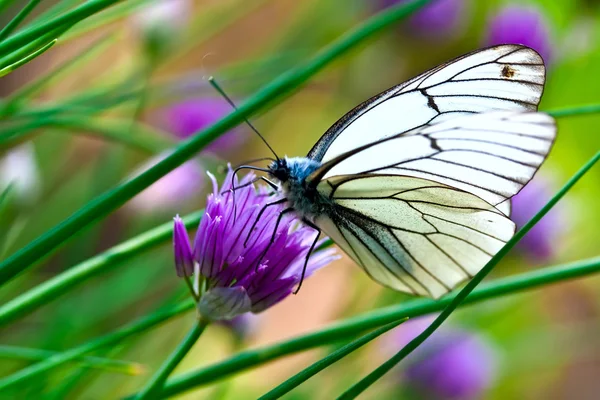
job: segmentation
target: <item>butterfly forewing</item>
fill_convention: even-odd
[[[542,58],[532,49],[517,45],[501,45],[471,53],[439,66],[372,98],[359,106],[343,117],[326,132],[309,153],[308,157],[318,161],[325,162],[332,160],[338,156],[359,147],[405,132],[426,124],[434,124],[463,115],[497,110],[535,111],[540,100],[545,79],[545,70]]]

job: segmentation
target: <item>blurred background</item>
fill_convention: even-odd
[[[232,111],[205,79],[212,75],[238,104],[273,78],[304,61],[326,45],[377,12],[403,0],[167,0],[127,1],[77,25],[52,50],[0,80],[0,130],[12,139],[0,143],[0,190],[9,196],[0,210],[0,258],[11,254],[102,193],[151,165],[172,145]],[[324,131],[358,103],[433,66],[480,47],[500,43],[522,43],[537,49],[547,62],[548,76],[541,111],[599,102],[600,84],[600,3],[593,0],[486,1],[440,0],[334,62],[290,97],[251,120],[280,155],[304,156]],[[486,302],[457,311],[435,336],[366,394],[364,398],[435,399],[596,399],[600,390],[600,279],[592,277]],[[186,294],[184,283],[175,275],[171,245],[166,243],[111,268],[109,272],[88,281],[0,331],[1,344],[62,351],[110,331]],[[210,186],[206,170],[222,174],[224,165],[269,155],[268,150],[246,126],[240,125],[109,216],[79,234],[35,268],[13,280],[0,296],[3,303],[86,259],[155,226],[203,207]],[[410,299],[375,284],[345,256],[306,281],[301,291],[264,313],[239,319],[227,326],[211,326],[176,371],[181,372],[216,362],[240,349],[253,347],[314,330],[330,322]],[[600,169],[592,170],[495,270],[490,279],[599,255]],[[189,314],[96,355],[138,362],[146,372],[135,376],[77,368],[73,363],[49,373],[7,395],[14,398],[119,399],[138,389],[184,336],[193,317]],[[599,115],[559,119],[559,136],[547,161],[530,184],[514,199],[514,220],[521,225],[536,213],[559,187],[600,148]],[[387,358],[423,328],[427,320],[415,320],[399,327],[300,386],[288,398],[332,399]],[[331,346],[280,360],[216,384],[185,393],[179,398],[255,398],[332,350]],[[36,10],[31,20],[84,3],[78,0],[46,0]],[[5,358],[0,362],[2,376],[25,366],[31,362]],[[24,5],[19,0],[2,12],[2,27]],[[34,83],[49,77],[42,87]]]

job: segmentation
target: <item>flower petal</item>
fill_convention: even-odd
[[[250,311],[251,307],[251,301],[246,291],[243,287],[234,287],[230,288],[220,287],[216,287],[208,291],[203,295],[198,304],[199,311],[204,316],[212,320],[231,319],[239,315]]]

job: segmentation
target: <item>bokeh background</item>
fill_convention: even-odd
[[[49,52],[0,80],[0,96],[6,100],[21,95],[30,83],[58,68],[62,70],[39,90],[2,109],[0,131],[28,132],[0,145],[0,190],[12,182],[13,190],[0,211],[0,258],[12,254],[98,195],[154,163],[173,144],[230,112],[230,107],[205,80],[212,75],[238,104],[273,78],[305,60],[369,16],[399,1],[385,0],[190,0],[142,1],[128,1],[78,25]],[[499,1],[439,0],[410,19],[400,23],[334,62],[290,97],[251,120],[280,155],[303,156],[326,129],[358,103],[433,66],[474,49],[497,43],[522,43],[537,49],[547,62],[547,81],[541,111],[598,102],[600,90],[600,3],[592,0]],[[403,399],[597,399],[600,387],[600,279],[591,277],[475,305],[457,311],[435,336],[370,391],[364,398]],[[61,351],[110,331],[185,294],[184,284],[175,275],[171,245],[166,243],[85,282],[0,332],[1,344]],[[205,171],[221,174],[225,164],[268,155],[268,150],[246,126],[239,126],[106,218],[76,236],[32,270],[17,277],[0,295],[2,303],[80,262],[175,216],[202,208],[210,186]],[[234,325],[211,326],[176,370],[176,374],[218,361],[238,351],[308,332],[333,321],[410,299],[378,286],[345,257],[308,278],[299,294],[256,316],[236,320]],[[7,394],[7,398],[114,399],[137,391],[183,337],[194,317],[188,314],[95,355],[137,362],[147,372],[134,376],[79,368],[71,363]],[[600,251],[600,169],[592,170],[495,270],[490,279],[598,255]],[[523,225],[579,167],[600,148],[600,115],[558,119],[559,137],[545,165],[514,202],[514,220]],[[302,385],[287,398],[329,399],[342,392],[405,344],[428,321],[416,320],[395,329]],[[218,383],[182,394],[181,399],[254,399],[334,348],[330,346],[283,359]],[[37,8],[33,17],[84,2],[47,0]],[[4,357],[0,362],[0,373],[7,374],[32,362]],[[2,26],[23,5],[18,1],[2,14]],[[67,67],[62,67],[84,51],[86,57]]]

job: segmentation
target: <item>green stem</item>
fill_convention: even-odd
[[[50,31],[55,29],[73,25],[90,16],[123,0],[90,0],[76,8],[62,15],[40,23],[34,26],[21,31],[0,43],[0,55],[4,56],[17,49],[24,46]]]
[[[553,110],[545,111],[548,114],[556,118],[578,116],[597,113],[600,112],[600,104],[587,104],[589,105],[584,105],[569,107],[562,108]]]
[[[0,31],[0,42],[10,35],[18,26],[33,10],[40,2],[42,0],[30,0],[28,4]]]
[[[97,369],[129,375],[140,375],[145,371],[145,367],[138,363],[134,363],[118,360],[114,360],[106,358],[94,357],[85,356],[72,361],[80,363],[83,367]],[[0,345],[0,358],[5,358],[21,360],[37,361],[41,361],[60,353],[55,351],[11,346]]]
[[[92,118],[88,115],[57,115],[29,120],[6,129],[0,134],[0,145],[7,146],[14,142],[39,129],[46,128],[57,128],[76,135],[83,135],[87,134],[113,142],[120,143],[148,153],[154,154],[164,151],[174,144],[167,134],[151,128],[140,122],[111,119],[98,119]]]
[[[120,329],[108,334],[61,353],[58,353],[40,362],[19,371],[13,374],[0,379],[0,391],[24,382],[37,376],[53,368],[57,367],[98,349],[112,345],[132,336],[147,331],[151,328],[155,327],[171,318],[195,308],[195,303],[191,301],[187,301],[178,305],[171,307],[165,311],[161,311],[140,319],[125,326]]]
[[[383,308],[335,323],[321,330],[259,348],[243,351],[225,360],[191,372],[179,375],[170,380],[165,387],[163,397],[174,396],[190,389],[211,383],[282,357],[347,339],[370,329],[379,327],[405,317],[412,318],[439,312],[455,298],[456,291],[438,300],[420,298]],[[600,272],[600,257],[563,265],[548,267],[525,273],[484,283],[474,290],[460,306],[462,306],[542,287],[555,283],[583,277]]]
[[[172,372],[192,348],[208,324],[207,320],[200,319],[192,328],[184,339],[175,350],[163,364],[153,377],[149,380],[146,386],[136,395],[136,400],[145,400],[157,398],[156,394],[161,391],[165,381]]]
[[[600,158],[600,152],[597,152],[561,189],[531,220],[526,223],[486,265],[482,270],[478,272],[475,276],[452,300],[437,318],[420,334],[387,361],[381,365],[364,378],[351,387],[338,398],[346,400],[355,398],[363,392],[401,361],[427,339],[451,314],[467,297],[485,277],[498,263],[519,241],[586,173],[591,169]]]
[[[32,53],[17,61],[0,69],[0,78],[5,76],[36,58],[48,50],[55,45],[58,39],[54,39]]]
[[[259,398],[259,400],[265,400],[278,399],[292,390],[313,376],[361,347],[393,328],[406,321],[406,317],[401,320],[388,324],[369,333],[349,343],[301,371]]]
[[[106,251],[75,266],[35,287],[11,301],[0,306],[0,326],[4,325],[26,315],[41,306],[55,300],[77,285],[90,278],[110,271],[119,266],[121,262],[137,255],[144,251],[163,243],[172,238],[173,222],[167,222],[132,238]],[[205,210],[200,210],[182,218],[185,226],[189,228],[198,224]]]
[[[416,0],[400,4],[372,17],[356,29],[350,32],[319,53],[312,60],[285,73],[260,90],[243,104],[237,110],[181,144],[167,157],[138,176],[105,193],[93,200],[62,222],[4,260],[0,265],[0,283],[5,283],[66,242],[78,231],[112,211],[193,156],[202,148],[220,135],[242,122],[246,118],[299,86],[331,62],[358,45],[371,36],[430,2],[432,0]],[[0,50],[4,50],[2,45],[11,39],[0,44]],[[100,3],[91,1],[85,4]]]

